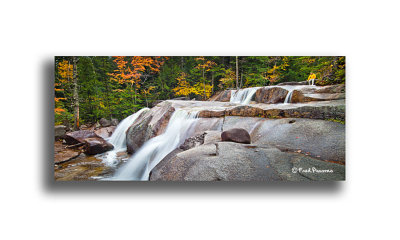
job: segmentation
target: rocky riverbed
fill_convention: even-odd
[[[151,171],[149,180],[154,181],[306,181],[315,180],[328,181],[345,179],[345,101],[344,84],[324,87],[272,87],[258,88],[251,100],[250,104],[244,105],[226,101],[231,97],[232,91],[219,92],[208,101],[171,100],[162,101],[148,111],[141,112],[126,131],[127,153],[119,153],[119,158],[114,166],[107,164],[102,160],[110,148],[104,141],[110,136],[108,130],[99,127],[94,134],[86,132],[87,138],[81,136],[83,132],[71,134],[80,137],[77,141],[69,144],[83,144],[74,149],[68,149],[66,144],[56,141],[55,174],[56,180],[96,180],[109,177],[128,160],[130,154],[134,154],[149,140],[164,133],[174,112],[178,109],[198,113],[198,118],[186,136],[186,140],[177,148],[162,159]],[[222,133],[231,129],[242,129],[250,135],[250,140],[240,141],[223,139]],[[283,103],[288,92],[292,91],[292,103]],[[91,154],[92,145],[107,150]]]

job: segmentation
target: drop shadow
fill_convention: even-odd
[[[345,186],[345,182],[117,182],[95,181],[81,181],[59,182],[55,181],[54,176],[54,96],[54,58],[47,58],[41,60],[41,74],[40,79],[43,80],[40,87],[41,93],[41,133],[40,140],[42,144],[40,159],[41,159],[40,168],[43,190],[45,194],[77,195],[81,196],[86,195],[107,195],[111,194],[120,195],[139,195],[143,194],[150,195],[232,195],[244,194],[265,195],[275,194],[284,195],[288,194],[293,195],[316,194],[331,195],[340,194]]]

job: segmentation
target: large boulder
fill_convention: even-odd
[[[255,96],[255,101],[259,103],[265,103],[270,104],[283,103],[285,99],[288,92],[286,89],[278,87],[274,87],[272,88],[260,88],[256,91]]]
[[[209,99],[207,100],[210,101],[216,101],[225,102],[229,102],[231,97],[231,92],[233,91],[229,90],[226,90],[218,92]]]
[[[106,127],[111,126],[111,121],[108,120],[104,118],[101,118],[99,121],[99,122],[102,127]]]
[[[126,139],[127,145],[127,149],[128,153],[133,153],[143,145],[143,143],[152,138],[161,134],[165,131],[168,124],[170,118],[175,110],[173,106],[172,108],[172,103],[168,101],[164,101],[151,109],[151,110],[142,113],[136,120],[128,129]]]
[[[89,155],[93,155],[103,153],[107,151],[111,150],[114,148],[112,144],[108,143],[108,142],[101,138],[86,138],[85,141],[84,150],[85,154]]]
[[[76,131],[68,133],[65,136],[65,140],[67,145],[72,145],[76,144],[83,143],[86,138],[100,138],[94,131],[88,130],[78,130],[80,131]]]
[[[112,126],[108,127],[100,128],[94,131],[97,135],[105,139],[110,137],[115,130],[116,128],[115,126]]]
[[[56,126],[55,127],[55,132],[54,130],[55,137],[56,139],[64,137],[64,136],[66,133],[66,126],[62,125],[58,125]]]
[[[251,143],[251,139],[249,134],[245,129],[241,128],[235,128],[227,130],[223,132],[222,131],[221,137],[222,141],[229,141],[233,142],[249,144]]]
[[[274,119],[268,119],[248,117],[225,117],[223,129],[242,128],[249,132],[253,144],[268,144],[287,152],[297,152],[308,155],[317,159],[345,164],[345,125],[337,122],[309,119],[292,118]]]
[[[153,134],[152,133],[151,129],[149,128],[149,124],[152,119],[153,116],[150,114],[142,114],[142,115],[138,117],[134,124],[131,125],[128,129],[126,133],[126,137],[127,151],[129,153],[133,153],[141,147],[145,142],[151,138]]]
[[[320,161],[311,157],[296,153],[284,152],[270,145],[246,145],[230,142],[219,142],[214,144],[206,144],[195,147],[186,151],[176,151],[170,154],[159,163],[152,171],[150,175],[150,181],[307,181],[316,180],[320,181],[345,180],[345,173],[343,165]],[[313,172],[313,167],[317,170],[329,170],[325,173]],[[310,168],[310,172],[306,171]]]

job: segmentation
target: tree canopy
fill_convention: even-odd
[[[93,123],[102,118],[113,118],[122,119],[144,107],[149,107],[154,101],[174,98],[182,96],[199,100],[206,100],[217,91],[228,89],[273,85],[284,82],[296,82],[308,80],[310,76],[315,77],[317,85],[323,85],[345,83],[345,57],[339,56],[243,56],[236,57],[230,56],[173,56],[169,57],[145,56],[95,56],[82,56],[78,57],[60,56],[55,58],[55,123],[69,125],[81,123]]]

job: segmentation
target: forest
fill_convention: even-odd
[[[285,82],[301,82],[307,80],[310,75],[316,76],[316,85],[322,86],[345,83],[345,57],[330,56],[210,56],[112,56],[56,56],[55,61],[55,125],[62,124],[74,129],[79,129],[79,125],[96,123],[100,118],[110,119],[115,118],[120,120],[145,107],[151,107],[156,101],[181,97],[199,100],[206,100],[217,92],[222,90],[274,85]]]

